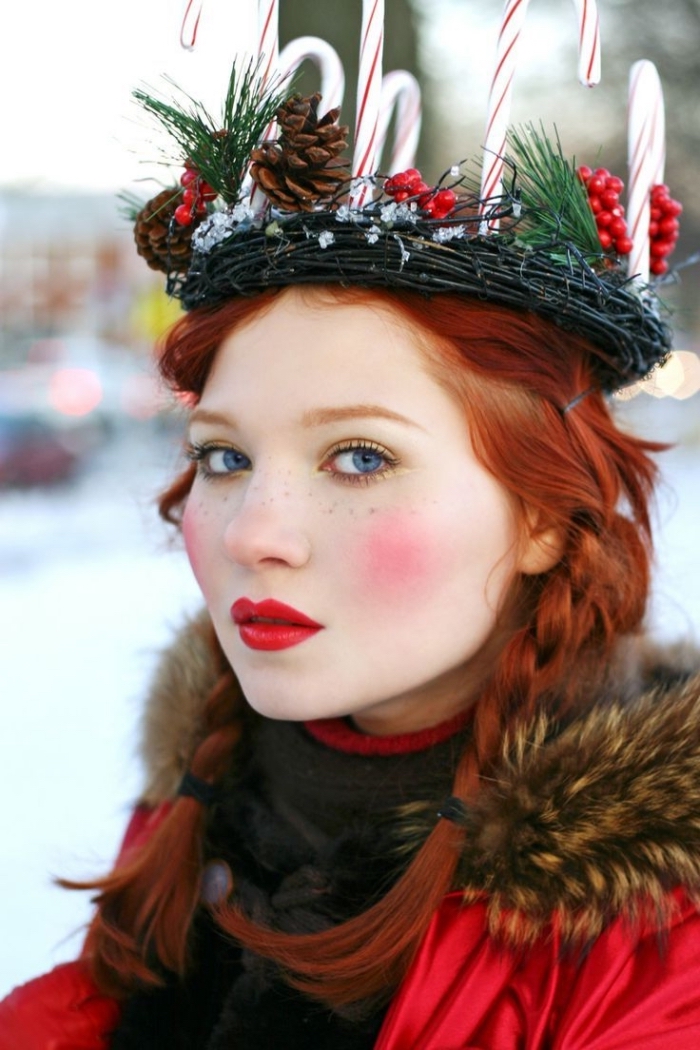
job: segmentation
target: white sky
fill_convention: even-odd
[[[255,0],[205,0],[196,51],[186,52],[179,45],[179,32],[185,0],[120,0],[116,4],[95,0],[8,0],[4,13],[0,53],[0,187],[12,184],[42,188],[58,185],[120,189],[142,175],[142,164],[130,150],[139,140],[137,122],[144,122],[138,107],[131,100],[131,91],[138,86],[158,87],[164,73],[219,112],[233,56],[238,51],[250,53],[255,42]]]

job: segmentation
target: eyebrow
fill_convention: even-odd
[[[397,422],[414,427],[420,427],[414,421],[394,411],[379,405],[369,404],[360,404],[356,405],[313,409],[304,413],[302,417],[302,426],[311,428],[332,422],[363,418],[381,418]]]
[[[304,428],[311,428],[338,421],[365,418],[381,418],[422,429],[416,422],[394,411],[379,405],[369,404],[348,405],[350,406],[328,407],[321,407],[307,411],[302,415],[301,423]],[[235,428],[236,422],[234,418],[224,413],[209,410],[204,408],[196,407],[192,412],[190,418],[190,424],[199,423],[207,423],[215,425],[222,425]]]

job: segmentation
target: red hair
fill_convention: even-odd
[[[639,629],[645,612],[649,579],[650,528],[648,506],[656,471],[647,453],[660,449],[617,429],[601,394],[592,389],[592,346],[532,314],[446,294],[424,299],[414,293],[315,288],[302,292],[311,300],[354,302],[393,307],[413,332],[425,333],[425,355],[432,375],[463,403],[477,456],[520,505],[524,523],[534,519],[555,527],[562,542],[562,555],[550,571],[518,582],[517,622],[475,707],[473,736],[456,769],[453,793],[464,800],[474,796],[498,756],[504,733],[515,718],[527,718],[542,706],[563,714],[578,701],[571,666],[603,667],[618,637]],[[438,819],[403,875],[380,901],[350,921],[321,933],[293,936],[256,925],[233,904],[221,904],[215,915],[221,927],[238,941],[281,964],[293,984],[332,1006],[389,995],[399,983],[443,895],[451,889],[464,830]],[[141,982],[157,982],[151,962],[180,973],[186,971],[188,931],[199,897],[204,816],[193,799],[181,798],[143,851],[128,865],[99,882],[98,910],[85,945],[97,983],[107,992],[122,994]],[[176,390],[200,397],[223,336],[269,309],[278,293],[272,292],[183,316],[167,337],[160,362],[163,376]],[[212,633],[210,643],[222,674],[205,707],[204,739],[192,757],[191,770],[214,784],[223,774],[238,736],[246,704]],[[161,498],[161,514],[177,522],[194,474],[189,468]],[[590,390],[569,412],[565,408],[576,396]]]

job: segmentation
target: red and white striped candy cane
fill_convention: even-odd
[[[257,8],[258,14],[258,45],[257,49],[258,73],[263,88],[268,85],[277,72],[279,53],[279,0],[258,0]],[[262,210],[265,204],[265,198],[247,175],[243,187],[245,192],[250,191],[250,204],[256,210]],[[276,123],[272,122],[265,131],[263,139],[274,138]]]
[[[650,194],[653,186],[663,182],[665,162],[665,122],[663,92],[656,68],[652,62],[645,60],[633,64],[630,74],[628,104],[628,153],[629,175],[627,212],[628,234],[634,245],[628,257],[628,273],[644,283],[648,283],[650,260],[649,256]]]
[[[194,50],[203,4],[203,0],[188,0],[181,24],[180,35],[180,44],[186,50],[190,51]]]
[[[313,60],[321,72],[321,90],[323,109],[323,113],[342,104],[345,84],[344,70],[340,59],[334,48],[320,37],[304,36],[289,42],[281,52],[279,58],[279,67],[282,77],[288,76],[296,70],[305,59]]]
[[[384,0],[363,0],[360,57],[358,78],[357,109],[352,174],[354,178],[374,174],[378,150],[378,123],[381,104],[384,21]],[[361,207],[368,194],[367,186],[359,186],[351,195],[351,207]]]
[[[529,0],[506,0],[498,39],[495,69],[490,88],[487,114],[481,187],[481,197],[485,200],[500,196],[506,138],[510,117],[513,81],[516,69],[519,40],[525,17]],[[585,86],[592,86],[600,80],[600,41],[598,12],[595,0],[573,0],[579,23],[579,52],[578,77]],[[495,228],[498,223],[492,222],[491,229]]]
[[[421,119],[421,94],[418,82],[412,74],[403,70],[396,70],[385,75],[382,82],[381,105],[377,135],[377,158],[381,154],[387,135],[392,113],[396,108],[393,148],[388,168],[390,174],[402,171],[413,165],[420,135]]]
[[[260,64],[259,73],[262,82],[265,86],[277,70],[279,45],[279,0],[258,0],[258,46],[257,53]]]

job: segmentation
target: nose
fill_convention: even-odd
[[[271,563],[279,563],[295,568],[301,568],[310,559],[311,545],[307,531],[303,525],[303,511],[298,502],[284,486],[251,482],[241,502],[232,513],[225,527],[223,538],[225,553],[231,560],[247,568],[263,567]]]

